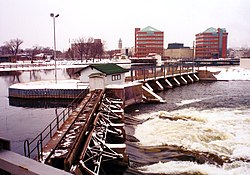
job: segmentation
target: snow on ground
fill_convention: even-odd
[[[56,84],[55,80],[44,81],[40,81],[24,83],[19,83],[11,85],[10,88],[19,89],[85,89],[89,86],[88,85],[87,83],[80,83],[80,81],[79,80],[75,80],[71,79],[73,80],[58,80]]]
[[[47,63],[32,63],[34,64],[28,63],[0,63],[0,71],[24,71],[35,70],[39,70],[44,69],[42,70],[51,69],[55,69],[55,65],[54,62],[49,62]],[[88,64],[84,64],[84,63],[81,64],[77,62],[57,62],[56,68],[58,69],[65,68],[79,68],[88,66]]]
[[[29,61],[19,61],[16,63],[8,63],[10,62],[4,63],[0,63],[0,71],[13,71],[32,70],[51,69],[55,69],[55,61],[46,62],[44,61],[34,61],[34,63],[32,63]],[[132,63],[126,60],[116,60],[103,59],[103,60],[99,61],[101,60],[88,61],[89,62],[77,60],[75,61],[56,61],[56,67],[57,69],[64,68],[79,68],[88,66],[89,64],[102,63],[114,63],[119,64],[119,63],[123,64],[125,63],[129,64]]]
[[[216,80],[250,80],[250,69],[247,69],[236,66],[231,66],[233,67],[207,67],[207,70],[213,72],[220,72],[213,75],[218,79]]]

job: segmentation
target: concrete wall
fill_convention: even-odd
[[[216,81],[217,80],[215,76],[214,75],[215,73],[205,70],[199,70],[198,72],[198,76],[200,80],[211,81]]]
[[[250,58],[241,58],[240,61],[240,67],[243,68],[250,69]]]
[[[128,85],[125,86],[121,85],[115,86],[117,87],[110,85],[112,86],[106,87],[106,95],[109,97],[116,98],[120,98],[123,102],[124,107],[134,104],[142,102],[143,98],[142,99],[143,94],[142,89],[142,84],[140,83],[136,83]]]
[[[23,156],[19,154],[9,151],[10,145],[10,141],[7,140],[3,138],[0,138],[0,174],[7,175],[7,174],[20,175],[36,175],[40,174],[49,175],[72,175],[72,174],[47,165],[34,160]]]

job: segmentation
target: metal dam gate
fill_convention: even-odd
[[[68,117],[53,135],[49,133],[50,139],[46,145],[43,145],[44,138],[40,135],[37,140],[37,144],[33,144],[27,140],[25,143],[25,155],[31,157],[35,150],[37,151],[36,159],[41,162],[74,174],[88,174],[93,175],[102,174],[102,166],[109,166],[109,163],[119,165],[123,167],[128,167],[128,158],[126,152],[125,137],[125,133],[123,120],[124,120],[122,105],[123,102],[119,99],[113,99],[105,96],[103,90],[96,90],[87,94],[85,98],[81,102],[71,113]]]

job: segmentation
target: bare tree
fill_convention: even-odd
[[[11,54],[11,52],[9,48],[5,45],[1,46],[0,47],[0,54],[2,55],[6,55],[9,54],[7,55]]]
[[[13,39],[8,42],[5,42],[6,47],[8,47],[8,48],[11,52],[13,54],[16,56],[19,50],[20,45],[23,43],[23,40],[16,38],[18,39]]]
[[[103,45],[101,41],[97,41],[97,42],[92,43],[91,52],[90,50],[90,55],[93,60],[93,63],[95,58],[99,58],[100,59],[103,54],[104,50],[103,49]]]
[[[94,40],[94,38],[90,37],[87,39],[85,51],[85,56],[86,62],[88,60],[91,55],[91,50],[93,46],[92,47]]]
[[[33,62],[34,57],[38,54],[43,53],[43,48],[39,46],[33,46],[33,48],[31,50],[31,58]]]
[[[77,53],[80,55],[81,61],[82,63],[83,59],[84,51],[86,46],[85,45],[85,38],[82,37],[82,38],[77,39],[74,45],[74,47]]]
[[[5,45],[9,50],[15,57],[15,58],[14,62],[15,61],[17,60],[17,56],[19,49],[20,46],[23,42],[23,40],[21,40],[17,38],[18,39],[13,39],[8,42],[5,42]]]
[[[106,51],[106,55],[107,53],[109,55],[109,59],[110,59],[114,56],[115,52],[114,50],[109,50],[111,51]]]
[[[77,39],[74,45],[75,48],[77,53],[80,55],[81,60],[82,62],[84,57],[87,62],[88,59],[90,54],[91,48],[93,46],[91,46],[94,40],[92,37],[86,38],[80,37],[82,38]]]
[[[67,52],[66,50],[66,54],[65,55],[66,59],[74,59],[74,52],[73,48],[71,49],[70,47]]]

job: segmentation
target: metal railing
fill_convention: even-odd
[[[31,63],[0,63],[0,70],[2,71],[15,70],[22,69],[20,70],[26,69],[31,70],[29,69],[34,69],[46,67],[46,69],[54,69],[55,65],[55,64],[54,62],[50,62],[46,63],[48,62],[37,63],[33,63],[29,62]],[[57,66],[62,66],[62,65],[66,66],[67,65],[71,65],[74,63],[68,62],[62,62],[58,61],[56,64]]]
[[[43,149],[44,141],[45,141],[49,138],[52,138],[54,133],[55,133],[70,115],[77,107],[78,105],[85,96],[87,95],[88,91],[84,91],[78,95],[63,111],[58,114],[56,109],[56,117],[46,126],[44,130],[33,139],[30,142],[27,138],[24,142],[24,155],[27,157],[31,158],[35,158],[36,156],[37,160],[40,160],[41,158],[41,153]],[[33,152],[37,151],[37,155],[33,155],[36,154]]]
[[[144,81],[147,79],[152,78],[156,79],[158,77],[165,77],[178,74],[180,75],[184,73],[195,73],[197,68],[197,64],[192,62],[188,63],[180,62],[177,62],[173,63],[167,63],[163,65],[159,66],[154,65],[146,66],[142,65],[141,67],[140,65],[134,66],[130,69],[130,76],[126,77],[126,81],[134,81],[138,80],[140,81]]]

